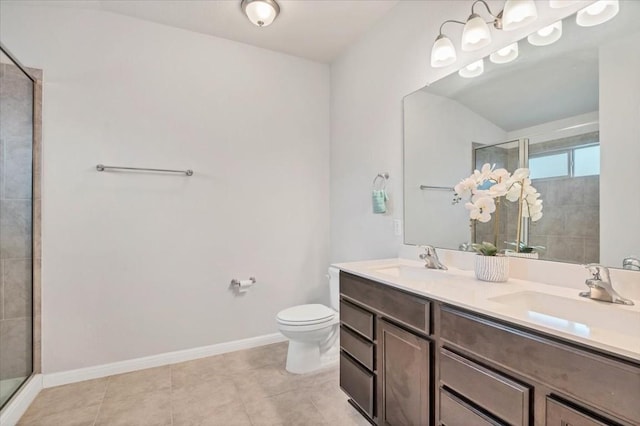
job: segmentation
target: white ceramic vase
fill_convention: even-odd
[[[480,254],[476,256],[475,265],[475,272],[476,276],[479,280],[491,282],[504,282],[508,280],[509,276],[509,258],[505,256],[485,256]]]

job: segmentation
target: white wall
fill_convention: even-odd
[[[452,204],[454,192],[437,190],[421,190],[420,185],[452,187],[469,174],[472,163],[472,147],[474,142],[488,144],[506,141],[506,132],[502,129],[457,101],[423,91],[418,91],[404,98],[403,104],[404,120],[404,177],[406,184],[404,194],[405,208],[405,241],[409,244],[420,244],[428,241],[436,247],[457,248],[462,243],[470,242],[469,212],[464,206],[466,199],[457,205]]]
[[[518,39],[530,32],[571,14],[590,1],[560,9],[549,9],[547,1],[537,1],[538,19],[535,24],[523,30],[508,32],[493,32],[494,42],[488,48],[472,53],[458,52],[458,63],[444,69],[432,69],[429,64],[431,46],[438,33],[438,28],[445,19],[465,20],[469,15],[470,1],[402,1],[357,43],[331,65],[331,260],[336,261],[360,260],[395,256],[403,240],[393,233],[393,218],[402,219],[402,97],[442,77],[450,72]],[[393,208],[387,216],[371,214],[369,195],[372,178],[380,171],[387,171],[391,174],[390,190]],[[446,33],[458,47],[462,27],[448,24]],[[499,10],[505,2],[493,0],[488,2],[492,10]]]
[[[275,316],[279,309],[304,302],[328,300],[325,276],[329,258],[329,71],[328,66],[222,39],[210,37],[100,11],[24,6],[2,2],[1,40],[27,66],[44,69],[43,272],[43,372],[49,373],[277,332]],[[95,164],[195,169],[194,177],[121,173],[96,173]],[[255,275],[257,285],[243,297],[236,297],[227,289],[231,279]]]
[[[600,189],[600,218],[601,263],[621,267],[623,258],[633,255],[639,258],[640,254],[638,243],[640,236],[640,197],[637,192],[640,179],[640,57],[638,50],[640,39],[640,32],[600,47],[599,60],[600,84],[599,88],[600,108],[601,168]]]

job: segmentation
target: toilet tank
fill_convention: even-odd
[[[339,312],[339,278],[340,270],[333,267],[329,267],[328,274],[329,281],[329,285],[330,307],[335,310]]]

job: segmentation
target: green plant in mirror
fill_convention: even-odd
[[[509,242],[505,241],[504,243],[507,245],[511,246],[516,247],[516,252],[523,253],[538,253],[543,251],[547,249],[543,246],[530,246],[524,243],[525,242],[520,242],[519,244],[515,242]]]
[[[476,243],[472,244],[472,249],[478,253],[484,256],[495,256],[498,254],[498,250],[496,246],[493,244],[489,242],[483,242],[482,244]]]

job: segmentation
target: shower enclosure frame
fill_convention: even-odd
[[[32,363],[31,373],[13,393],[0,409],[1,412],[8,408],[33,377],[41,372],[41,230],[41,199],[42,149],[42,78],[43,74],[41,70],[25,67],[0,41],[0,51],[9,58],[32,83],[32,174],[31,211],[31,236],[32,240],[31,253],[31,299],[32,304],[31,317],[32,322],[31,339]]]

